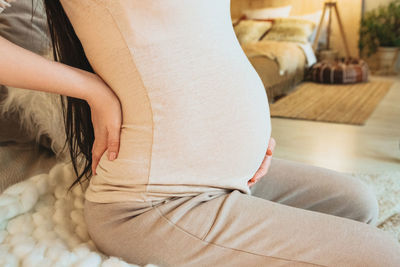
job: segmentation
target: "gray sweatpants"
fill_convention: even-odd
[[[223,193],[212,191],[192,197],[176,197],[163,202],[144,203],[126,202],[103,204],[85,201],[85,217],[90,235],[100,251],[106,254],[119,257],[129,262],[142,265],[152,263],[161,266],[333,266],[337,267],[346,266],[400,266],[400,245],[391,235],[375,227],[378,214],[378,206],[376,198],[368,186],[356,179],[334,171],[279,159],[273,158],[269,172],[251,188],[252,195],[244,194],[237,190],[227,190]]]

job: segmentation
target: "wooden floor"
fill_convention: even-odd
[[[277,140],[277,144],[274,154],[275,157],[293,160],[340,171],[345,172],[375,173],[385,171],[400,171],[400,76],[392,77],[375,77],[370,78],[375,80],[382,79],[389,79],[395,81],[394,85],[380,103],[364,126],[358,126],[339,124],[308,121],[276,118],[272,118],[272,136]]]

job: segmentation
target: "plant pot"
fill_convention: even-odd
[[[379,61],[379,66],[380,72],[388,74],[394,73],[394,66],[398,56],[399,48],[397,47],[379,47],[377,52]]]

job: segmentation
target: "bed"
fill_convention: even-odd
[[[266,20],[273,20],[276,18],[299,18],[313,21],[318,27],[322,15],[323,1],[319,0],[231,0],[231,18],[234,25],[245,13],[251,17]],[[291,64],[294,70],[291,74],[279,75],[279,67],[276,60],[272,60],[262,53],[249,55],[244,47],[249,60],[261,78],[265,86],[270,102],[282,95],[286,94],[296,86],[304,77],[305,71],[310,64],[305,61],[305,63],[299,62]],[[337,0],[342,20],[345,26],[345,32],[347,36],[358,36],[359,28],[359,22],[361,18],[362,2],[358,1]],[[332,32],[330,40],[331,47],[339,51],[340,56],[344,56],[340,51],[344,51],[344,45],[338,33],[339,29],[336,19],[332,20]],[[358,57],[359,53],[358,44],[358,38],[349,38],[350,53],[352,57]],[[328,20],[323,21],[322,30],[318,44],[318,49],[324,49],[326,42],[326,27]],[[316,33],[315,29],[310,37],[309,43],[313,43]],[[253,32],[260,27],[249,27]],[[260,42],[261,35],[259,39],[255,42]],[[301,57],[301,51],[297,52]],[[309,56],[312,54],[308,51]],[[305,67],[301,66],[306,63]]]
[[[236,10],[236,17],[232,17],[232,23],[238,40],[243,50],[263,82],[270,102],[272,102],[289,92],[304,79],[306,70],[316,62],[316,58],[311,44],[315,36],[322,10],[315,11],[301,15],[291,15],[292,9],[292,4],[280,7],[244,8],[239,11],[233,8],[232,11]]]

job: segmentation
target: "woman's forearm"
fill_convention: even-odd
[[[58,62],[52,61],[14,44],[0,36],[0,84],[15,87],[42,91],[64,95],[82,99],[89,100],[95,93],[96,88],[100,82],[98,76],[92,73],[76,68]]]

